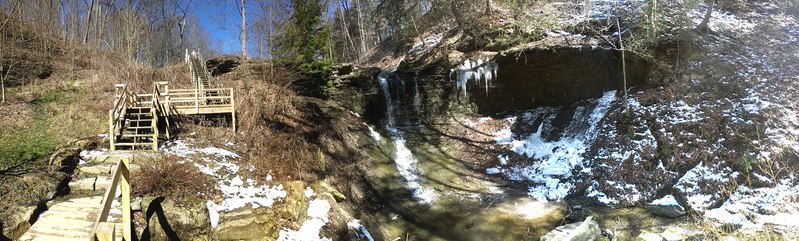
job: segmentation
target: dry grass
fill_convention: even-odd
[[[136,185],[132,185],[132,193],[134,196],[157,195],[174,198],[177,200],[183,200],[187,198],[198,198],[204,200],[209,200],[217,192],[216,185],[211,177],[199,171],[199,169],[189,162],[184,161],[177,157],[165,156],[146,158],[137,161],[141,168],[137,171],[132,173],[132,180],[136,180]]]
[[[275,67],[274,73],[268,64],[260,63],[246,63],[239,66],[237,70],[218,78],[223,85],[235,88],[240,142],[246,144],[250,161],[256,167],[252,174],[259,176],[272,175],[279,178],[307,180],[317,178],[313,171],[307,171],[307,166],[314,161],[312,153],[313,148],[302,135],[303,126],[307,124],[306,115],[296,106],[301,98],[290,87],[291,81],[300,77],[285,68]]]

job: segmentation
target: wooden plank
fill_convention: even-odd
[[[123,158],[121,162],[123,166],[121,167],[122,171],[121,189],[122,193],[121,199],[122,220],[123,238],[127,241],[132,241],[132,236],[131,223],[132,219],[131,212],[130,181],[130,174],[128,168],[130,164],[130,158]]]
[[[98,227],[97,226],[99,223],[107,221],[107,218],[110,211],[111,205],[115,196],[116,188],[118,182],[122,173],[121,169],[124,164],[122,160],[119,160],[117,164],[117,168],[115,169],[111,183],[109,188],[107,188],[106,193],[103,197],[104,197],[99,211],[99,214],[94,224],[90,237],[93,239],[95,236]]]
[[[100,224],[99,222],[96,232],[96,237],[98,241],[111,241],[115,240],[115,226],[117,226],[113,223],[105,222],[101,222]]]

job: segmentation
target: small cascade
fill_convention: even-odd
[[[397,81],[391,80],[388,73],[381,73],[378,77],[378,82],[382,91],[381,91],[386,101],[386,116],[385,125],[394,143],[395,151],[394,161],[400,174],[405,180],[414,197],[424,203],[432,203],[434,197],[434,193],[432,189],[422,187],[420,183],[420,169],[416,158],[406,144],[403,132],[397,128],[397,115],[396,110],[400,107],[400,100],[403,93],[401,80]],[[392,82],[399,82],[394,83],[396,98],[392,98]],[[418,84],[415,82],[415,96],[418,96]]]
[[[493,80],[497,77],[498,65],[495,60],[488,60],[478,59],[474,61],[466,59],[462,64],[451,70],[450,75],[450,79],[454,76],[459,90],[462,91],[464,96],[467,96],[467,86],[470,81],[475,83],[477,86],[483,85],[485,89],[486,95],[488,95],[489,88]]]

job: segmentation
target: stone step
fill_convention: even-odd
[[[101,164],[85,165],[79,166],[78,169],[80,174],[84,174],[92,176],[109,175],[113,173],[114,169],[116,166],[116,164],[106,163],[99,163]]]
[[[106,176],[97,176],[96,178],[92,177],[78,179],[72,181],[68,184],[70,189],[74,191],[79,190],[86,190],[95,192],[105,190],[109,186],[111,182],[111,178]]]

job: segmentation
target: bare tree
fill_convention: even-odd
[[[704,16],[704,17],[701,23],[697,26],[697,30],[702,33],[707,33],[711,31],[711,30],[708,25],[713,11],[716,0],[707,0],[706,2],[708,5],[708,9]]]
[[[241,0],[241,12],[240,10],[241,16],[241,41],[242,57],[246,59],[247,55],[246,40],[246,2],[245,0]]]
[[[9,63],[7,67],[4,68],[5,52],[4,48],[6,48],[7,44],[5,40],[6,36],[5,31],[8,24],[13,18],[18,6],[21,6],[20,2],[16,1],[10,4],[10,9],[9,14],[5,16],[1,25],[0,26],[0,33],[0,97],[0,103],[6,103],[5,82],[14,64]],[[5,73],[1,72],[5,68]]]

